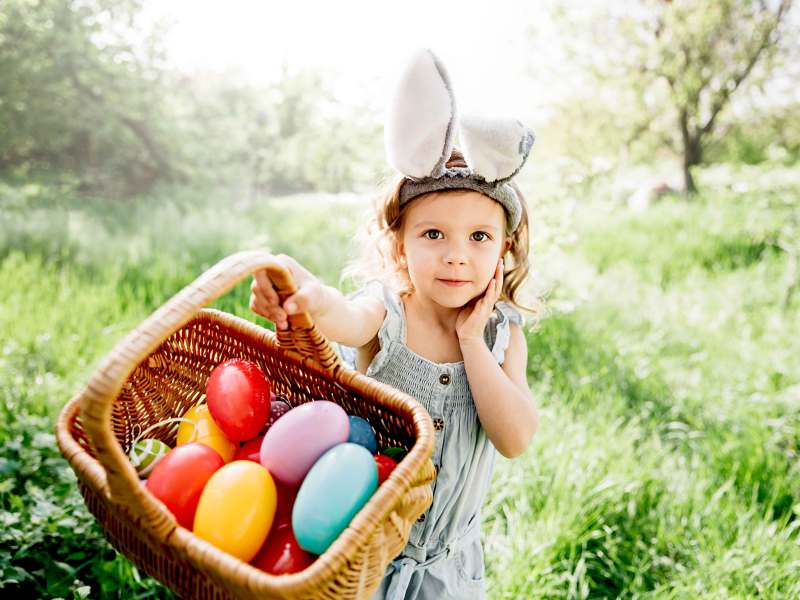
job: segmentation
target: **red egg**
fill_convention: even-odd
[[[261,435],[244,443],[244,444],[237,449],[232,460],[250,460],[254,462],[260,463],[260,450],[263,439],[263,435]]]
[[[388,477],[397,465],[397,463],[394,459],[383,454],[376,454],[375,459],[378,471],[378,485],[382,484]]]
[[[270,412],[270,384],[256,364],[242,359],[232,359],[219,364],[212,372],[206,384],[207,403],[213,419],[231,441],[245,441],[257,436],[266,423]]]
[[[291,522],[293,507],[299,488],[285,485],[276,480],[275,482],[277,491],[277,507],[274,522],[277,525]]]
[[[299,546],[289,523],[282,523],[273,528],[261,549],[252,562],[254,566],[268,573],[276,575],[295,573],[301,571],[312,564],[316,560],[316,556],[304,550]]]
[[[206,483],[215,472],[226,463],[215,450],[201,443],[194,442],[175,447],[157,463],[147,480],[146,487],[156,497],[163,502],[173,514],[180,525],[188,529],[192,528],[195,514],[200,497]]]

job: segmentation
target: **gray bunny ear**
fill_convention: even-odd
[[[440,177],[445,172],[445,165],[452,151],[456,126],[456,105],[449,76],[443,64],[430,50],[425,49],[415,53],[400,77],[394,93],[384,130],[384,138],[388,161],[397,170],[410,178]]]
[[[504,182],[513,177],[524,165],[535,138],[533,131],[517,120],[464,116],[460,123],[460,148],[467,164],[474,173],[481,176],[489,183]]]

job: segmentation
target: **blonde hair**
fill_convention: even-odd
[[[402,296],[413,293],[414,289],[400,255],[404,210],[410,203],[400,206],[400,191],[406,179],[402,174],[396,173],[385,180],[373,202],[374,214],[357,238],[361,245],[360,257],[344,266],[342,280],[350,278],[358,285],[374,279],[379,279]],[[507,260],[504,267],[503,288],[500,299],[537,318],[541,311],[540,306],[528,307],[521,304],[518,300],[519,289],[527,278],[530,268],[529,256],[530,240],[527,204],[515,182],[510,184],[519,197],[522,209],[520,225],[511,233],[507,217],[505,236],[510,239],[510,246],[506,253],[513,260],[510,269]],[[467,167],[460,151],[454,148],[446,167]]]

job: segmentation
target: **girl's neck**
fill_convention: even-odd
[[[402,297],[407,319],[410,316],[423,327],[436,331],[441,331],[448,334],[455,334],[456,324],[457,317],[461,309],[460,307],[454,308],[444,307],[416,293],[412,293]]]

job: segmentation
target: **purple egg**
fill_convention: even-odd
[[[271,401],[270,411],[264,431],[268,430],[277,420],[286,414],[291,410],[291,406],[283,400],[279,399]]]

